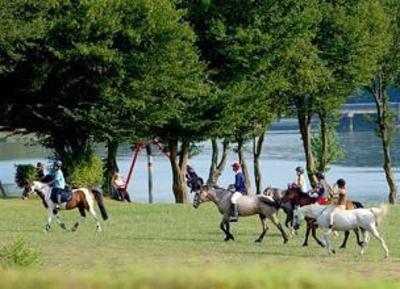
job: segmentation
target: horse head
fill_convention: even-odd
[[[305,218],[304,214],[302,210],[299,206],[296,206],[293,212],[292,227],[293,229],[297,231],[300,227],[301,223],[303,222]]]
[[[201,203],[210,201],[209,200],[208,195],[208,189],[209,189],[207,185],[200,185],[196,187],[195,194],[193,200],[193,207],[197,209],[200,205]]]

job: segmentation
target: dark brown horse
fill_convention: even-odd
[[[80,188],[72,191],[72,195],[70,198],[60,205],[60,209],[67,210],[78,208],[80,213],[80,217],[71,230],[75,231],[79,228],[80,222],[84,220],[86,216],[86,211],[90,212],[96,221],[96,227],[97,231],[101,231],[101,226],[93,206],[96,200],[103,220],[107,220],[108,216],[104,205],[102,193],[98,190],[91,190],[84,188]],[[26,186],[22,196],[26,197],[32,193],[36,193],[41,199],[44,206],[48,211],[49,216],[45,228],[46,232],[50,230],[51,223],[53,219],[59,224],[62,229],[67,230],[67,228],[58,215],[58,209],[56,208],[56,204],[51,195],[51,189],[48,184],[35,181]]]
[[[296,206],[303,206],[312,204],[316,202],[316,199],[311,197],[307,194],[301,192],[298,188],[289,186],[287,190],[283,191],[282,194],[281,204],[286,208],[291,222],[292,222],[293,218],[293,211]],[[325,247],[325,244],[319,240],[319,239],[316,235],[317,226],[314,219],[306,218],[307,224],[306,232],[304,241],[303,246],[308,246],[308,239],[311,231],[313,237],[316,241],[321,247]],[[346,210],[350,210],[363,207],[361,203],[348,200],[346,202]],[[345,230],[345,235],[344,239],[340,248],[345,248],[350,232]],[[358,227],[352,231],[356,232],[357,242],[359,246],[362,246],[362,242],[360,239]],[[330,204],[335,204],[336,200],[332,202],[331,200]]]

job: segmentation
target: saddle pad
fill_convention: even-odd
[[[61,203],[64,203],[70,201],[72,198],[72,192],[70,191],[62,191],[61,194]],[[53,191],[51,194],[51,199],[53,203],[57,203],[57,197],[55,193]]]

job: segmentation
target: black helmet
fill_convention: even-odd
[[[346,184],[346,183],[344,179],[338,179],[336,183],[339,187],[343,188]]]
[[[296,167],[295,171],[296,169],[296,172],[304,173],[304,169],[302,167],[298,166],[299,167]]]
[[[317,172],[316,175],[317,178],[320,179],[325,179],[325,176],[323,172]]]

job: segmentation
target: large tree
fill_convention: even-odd
[[[384,9],[381,13],[381,18],[377,19],[382,26],[382,31],[378,31],[384,34],[379,43],[383,45],[383,52],[379,55],[379,59],[373,67],[375,73],[366,87],[367,91],[372,95],[376,104],[377,112],[377,132],[382,142],[382,146],[384,159],[383,166],[389,189],[388,201],[395,204],[398,190],[392,168],[391,151],[391,145],[393,140],[393,136],[395,132],[395,119],[390,107],[388,92],[390,85],[396,85],[400,87],[400,6],[399,1],[389,0],[378,1],[379,4],[378,9]],[[376,30],[370,29],[372,35]],[[372,27],[374,23],[369,23]]]
[[[283,55],[305,37],[308,37],[308,31],[313,22],[317,10],[316,1],[249,1],[197,1],[182,1],[184,7],[189,9],[187,19],[192,23],[198,36],[197,44],[200,49],[202,58],[206,61],[211,72],[211,77],[223,99],[223,105],[217,104],[221,109],[220,137],[228,136],[238,144],[238,155],[249,187],[249,176],[244,156],[244,145],[247,140],[257,137],[258,141],[255,150],[255,161],[257,185],[257,191],[260,192],[260,171],[258,167],[258,159],[260,155],[263,137],[267,126],[276,116],[279,109],[284,101],[279,93],[287,87],[283,72],[288,64],[284,62]]]

